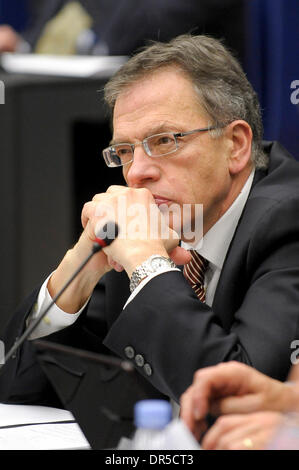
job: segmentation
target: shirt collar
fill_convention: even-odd
[[[214,225],[210,229],[204,236],[200,243],[195,247],[196,251],[209,261],[213,265],[222,270],[222,268],[227,252],[235,231],[250,192],[254,176],[255,169],[253,169],[251,173],[238,196],[230,207]],[[182,242],[181,246],[189,250],[192,247],[186,243]]]

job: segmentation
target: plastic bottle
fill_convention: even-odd
[[[134,407],[134,416],[136,431],[132,441],[132,448],[136,450],[144,450],[167,449],[167,437],[164,430],[171,421],[172,417],[172,409],[170,403],[164,400],[143,400],[136,403]]]

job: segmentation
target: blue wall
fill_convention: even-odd
[[[21,31],[25,26],[27,19],[27,0],[0,0],[0,24],[9,24],[14,27],[17,31]]]
[[[299,0],[247,0],[247,53],[246,68],[248,77],[259,96],[263,112],[263,117],[265,132],[265,140],[278,140],[299,160]],[[291,88],[292,83],[295,88]]]

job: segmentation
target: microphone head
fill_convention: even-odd
[[[104,244],[104,246],[109,246],[117,237],[119,233],[118,225],[114,222],[110,221],[105,224],[98,230],[96,232],[96,240],[98,243],[100,239]]]

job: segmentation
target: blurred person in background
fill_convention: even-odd
[[[218,38],[224,38],[227,45],[237,52],[240,60],[243,56],[244,29],[243,24],[243,0],[150,0],[119,0],[115,3],[108,0],[22,0],[26,3],[29,19],[25,28],[20,34],[10,24],[3,24],[4,20],[0,18],[0,51],[17,52],[36,52],[41,53],[64,54],[125,55],[130,54],[150,40],[167,41],[181,33],[210,34]],[[19,13],[20,3],[16,2],[15,10]]]

